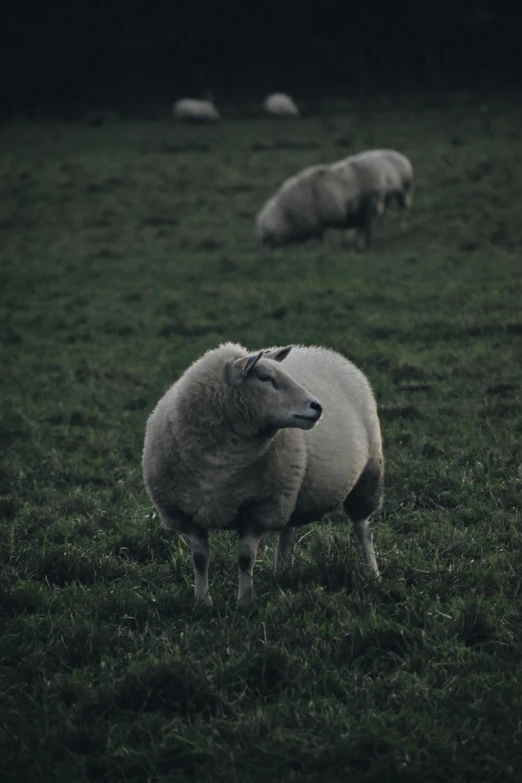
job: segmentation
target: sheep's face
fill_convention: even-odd
[[[277,236],[273,230],[269,230],[265,227],[258,226],[256,229],[256,233],[258,246],[260,250],[273,250],[280,244],[279,240]]]
[[[299,428],[308,431],[318,422],[322,414],[322,407],[319,401],[278,365],[291,351],[291,347],[268,352],[261,351],[257,354],[233,362],[229,369],[229,376],[232,387],[232,395],[235,420],[240,420],[242,431],[250,435],[271,434],[281,428]]]

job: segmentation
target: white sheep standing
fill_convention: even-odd
[[[300,113],[299,109],[291,97],[283,93],[272,93],[266,97],[263,103],[263,107],[266,112],[272,115],[282,117],[299,117]]]
[[[414,187],[414,176],[413,167],[409,159],[404,155],[392,149],[376,149],[364,151],[347,159],[373,167],[384,175],[385,198],[385,206],[388,207],[391,202],[395,201],[400,211],[402,226],[406,225],[407,215],[412,203]]]
[[[286,180],[262,208],[256,217],[256,232],[258,241],[262,247],[272,248],[292,242],[304,241],[313,238],[323,239],[327,229],[356,229],[362,245],[368,248],[375,224],[384,211],[385,193],[385,176],[377,167],[349,158],[332,164],[321,164],[309,167]]]
[[[185,98],[177,101],[173,104],[173,113],[179,119],[186,122],[215,122],[220,120],[220,115],[214,104],[211,100],[205,100]]]
[[[379,575],[368,517],[382,506],[383,462],[380,427],[375,400],[366,376],[353,364],[339,354],[322,347],[289,346],[250,353],[239,344],[225,343],[196,360],[163,396],[147,421],[142,463],[145,487],[165,527],[179,532],[190,540],[194,569],[196,602],[211,603],[208,590],[209,530],[230,529],[238,531],[239,605],[248,606],[253,599],[253,569],[259,542],[266,531],[280,531],[275,565],[278,576],[291,566],[297,527],[319,519],[342,506],[353,522],[366,564],[374,576]]]

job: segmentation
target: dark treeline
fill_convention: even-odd
[[[361,8],[326,0],[305,11],[303,4],[267,1],[253,8],[249,3],[215,3],[205,2],[160,4],[131,0],[66,2],[34,5],[20,0],[7,10],[2,49],[4,83],[3,113],[108,107],[130,111],[145,105],[166,105],[184,95],[200,96],[210,88],[218,101],[256,99],[270,90],[290,90],[298,99],[312,102],[321,96],[344,97],[428,91],[437,93],[458,90],[512,90],[522,83],[522,54],[519,46],[521,11],[504,10],[502,3],[442,2],[429,8],[419,3],[410,9],[406,3],[368,4]]]

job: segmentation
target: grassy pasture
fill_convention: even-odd
[[[167,119],[86,124],[12,123],[0,128],[0,276],[1,316],[0,503],[0,780],[52,782],[225,780],[336,781],[519,781],[522,758],[522,399],[522,110],[494,102],[485,110],[478,105],[355,111],[279,124],[265,119],[230,120],[215,128],[179,126]],[[233,535],[224,532],[211,540],[212,609],[192,609],[192,570],[187,548],[159,529],[142,487],[140,461],[145,419],[159,397],[193,359],[224,340],[238,340],[250,348],[297,342],[326,344],[355,360],[371,379],[380,406],[387,469],[385,506],[373,525],[382,585],[367,584],[354,537],[341,518],[300,530],[294,574],[281,588],[272,579],[275,540],[269,537],[261,546],[255,576],[257,607],[246,616],[233,606],[237,579]],[[263,254],[253,242],[253,216],[280,181],[304,166],[379,145],[395,147],[411,157],[418,177],[409,229],[401,231],[391,208],[366,255],[349,249],[332,233],[329,248],[316,244]]]

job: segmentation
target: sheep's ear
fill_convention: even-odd
[[[248,374],[264,354],[261,350],[260,352],[248,356],[244,358],[235,360],[232,364],[230,370],[230,379],[233,385],[239,385],[246,378]]]
[[[291,350],[293,346],[291,345],[284,348],[273,350],[267,350],[263,353],[266,357],[279,362],[283,361],[288,355]]]

